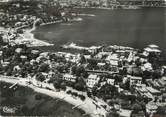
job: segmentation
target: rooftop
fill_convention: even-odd
[[[91,78],[96,79],[98,76],[94,74],[90,74],[88,78]]]
[[[146,87],[146,89],[152,93],[159,93],[161,92],[151,87]]]

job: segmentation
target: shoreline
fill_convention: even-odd
[[[1,101],[0,102],[4,104],[2,104],[0,105],[1,115],[6,116],[10,115],[8,114],[13,114],[13,116],[44,116],[58,116],[62,117],[66,115],[67,117],[68,115],[71,117],[84,117],[83,114],[86,112],[81,109],[77,109],[79,108],[72,109],[73,105],[65,101],[61,100],[57,98],[53,98],[45,94],[43,94],[36,92],[32,89],[24,86],[19,86],[21,85],[14,86],[12,90],[11,89],[10,91],[8,87],[12,86],[14,84],[4,82],[0,82],[1,85],[0,86],[2,90],[0,90],[0,95],[3,96]],[[22,111],[23,106],[29,108],[25,111]],[[8,97],[10,95],[12,95],[12,98],[9,97],[9,100]],[[18,93],[22,95],[14,95]],[[39,98],[41,99],[37,99],[37,96],[41,97]],[[9,103],[11,102],[9,101],[15,101],[13,102]],[[25,95],[24,92],[27,92]],[[87,116],[85,117],[90,117],[91,116]],[[16,99],[20,98],[19,99],[19,100]],[[34,107],[35,109],[35,110],[33,109]],[[8,93],[8,89],[9,91]],[[20,102],[21,100],[21,104]],[[50,104],[51,102],[51,106]],[[41,113],[42,111],[42,115]],[[65,113],[62,113],[63,112]]]
[[[45,46],[52,46],[54,45],[44,41],[42,41],[38,39],[35,38],[33,32],[32,34],[32,30],[26,29],[25,28],[25,32],[22,34],[20,34],[20,37],[19,37],[14,41],[19,44],[23,43],[27,43],[29,47],[35,47],[38,46],[36,47]]]
[[[132,9],[130,10],[142,9],[140,7],[134,6],[129,6],[131,7],[123,8],[117,8],[103,7],[75,7],[73,8],[80,9],[78,8],[87,9],[85,8],[91,9],[95,9],[108,10],[112,10],[125,9]]]
[[[36,92],[47,95],[53,98],[59,98],[57,99],[62,100],[70,104],[74,105],[73,109],[75,107],[76,107],[86,112],[86,114],[91,116],[92,117],[100,117],[102,115],[105,117],[106,117],[107,111],[104,110],[106,109],[100,108],[101,109],[96,109],[96,105],[94,103],[93,105],[93,100],[91,98],[87,97],[86,97],[85,101],[81,101],[80,99],[73,98],[72,96],[67,94],[63,91],[58,92],[42,88],[40,88],[36,86],[31,84],[32,85],[28,85],[27,83],[28,81],[27,79],[15,78],[7,78],[7,76],[0,76],[0,82],[4,82],[13,84],[17,84],[16,83],[21,86],[27,87],[32,89]]]
[[[26,28],[28,29],[23,29],[24,33],[23,34],[19,34],[21,35],[14,41],[19,44],[23,43],[27,43],[29,47],[34,47],[49,46],[47,47],[52,46],[53,46],[55,45],[48,42],[43,41],[34,37],[33,31],[34,31],[36,30],[35,21],[34,24],[32,28],[30,29]],[[38,27],[42,26],[45,26],[53,24],[63,23],[63,20],[57,20],[57,21],[47,23],[43,23]],[[70,20],[69,21],[69,22],[76,21],[81,21],[84,19],[80,18],[75,18]]]
[[[26,28],[28,29],[23,29],[24,33],[23,34],[19,34],[21,35],[15,40],[15,42],[20,44],[21,43],[29,43],[27,44],[31,47],[35,47],[38,46],[36,47],[45,46],[52,46],[55,44],[51,44],[49,43],[35,38],[33,33],[32,33],[35,29],[36,31],[35,21],[34,24],[32,28],[30,29]],[[56,23],[58,22],[53,22]],[[37,23],[37,20],[36,21]]]

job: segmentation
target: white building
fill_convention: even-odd
[[[87,82],[87,86],[90,88],[94,88],[92,87],[99,82],[100,78],[96,75],[90,74],[88,78],[86,84]]]
[[[63,77],[64,80],[74,82],[76,81],[76,76],[74,76],[70,74],[64,74]]]
[[[107,83],[111,85],[114,85],[115,79],[107,79]]]
[[[106,59],[107,62],[108,60],[110,64],[114,66],[118,66],[118,62],[120,59],[118,56],[118,54],[111,54],[113,55],[109,55]]]
[[[142,82],[142,77],[130,76],[129,74],[128,76],[130,79],[130,85],[139,84],[143,83]]]
[[[141,68],[144,72],[146,70],[149,71],[153,70],[152,65],[152,64],[148,62],[144,64]]]
[[[0,2],[8,2],[13,0],[0,0]]]

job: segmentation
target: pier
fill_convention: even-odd
[[[87,103],[82,103],[84,104],[75,105],[77,106],[72,107],[72,109],[74,109],[78,107],[86,104]]]
[[[19,83],[17,82],[15,83],[8,88],[11,89]]]

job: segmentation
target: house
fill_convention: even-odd
[[[84,55],[85,59],[88,60],[86,59],[91,59],[91,55]]]
[[[38,50],[32,50],[31,53],[35,55],[39,54],[41,52]]]
[[[101,46],[92,46],[88,48],[88,51],[92,53],[96,53],[99,48],[100,50]]]
[[[107,83],[111,85],[114,85],[115,79],[107,79]]]
[[[22,52],[22,48],[18,48],[14,51],[17,53],[21,53]]]
[[[108,60],[110,64],[114,66],[118,66],[118,62],[120,59],[118,55],[119,54],[111,54],[113,55],[109,55],[106,59],[107,62]]]
[[[156,53],[160,54],[161,52],[162,51],[157,48],[148,47],[143,50],[146,51],[148,53]]]
[[[97,66],[101,67],[106,65],[106,63],[97,63]]]
[[[76,81],[76,76],[69,74],[64,74],[63,77],[63,79],[67,81],[74,82]]]
[[[152,113],[156,112],[156,111],[158,107],[156,103],[151,102],[146,105],[147,111],[147,112],[151,112]]]
[[[156,95],[156,96],[161,94],[161,92],[156,89],[155,89],[151,87],[146,87],[146,88],[152,95]]]
[[[4,52],[0,51],[0,64],[4,63],[3,62],[3,53]]]
[[[87,79],[87,83],[86,81],[88,87],[90,88],[94,88],[92,87],[99,82],[100,78],[99,79],[98,75],[90,74]]]
[[[100,59],[104,56],[107,56],[112,54],[112,52],[99,52],[95,57]]]
[[[141,67],[142,71],[147,71],[145,70],[149,71],[153,70],[152,65],[152,64],[148,62],[146,63]]]
[[[130,76],[129,74],[128,76],[130,79],[130,85],[137,84],[141,84],[142,80],[142,77]]]
[[[22,60],[23,61],[27,60],[27,56],[25,56],[21,55],[20,57]]]
[[[0,58],[2,56],[3,52],[4,51],[0,51]]]
[[[164,74],[166,74],[166,66],[162,66],[164,70]]]

